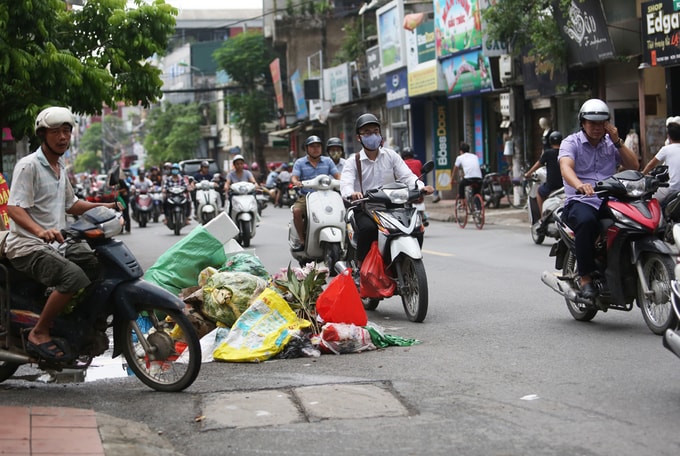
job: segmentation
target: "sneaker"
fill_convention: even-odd
[[[299,252],[304,251],[305,246],[301,243],[297,243],[292,246],[291,251],[295,252]]]

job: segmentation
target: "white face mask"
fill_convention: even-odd
[[[364,147],[369,150],[377,150],[380,146],[382,142],[382,137],[378,134],[372,134],[361,136],[361,142]]]

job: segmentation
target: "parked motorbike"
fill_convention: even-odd
[[[133,206],[132,217],[138,224],[140,228],[144,228],[152,218],[153,210],[153,199],[146,189],[141,190],[135,189],[133,194],[134,202]]]
[[[327,175],[319,175],[312,179],[301,181],[303,189],[316,190],[306,194],[306,200],[307,212],[305,217],[306,231],[305,248],[301,251],[295,251],[294,247],[300,243],[299,237],[292,220],[289,223],[288,241],[291,248],[291,255],[303,266],[307,263],[324,261],[333,276],[335,273],[334,266],[336,262],[343,258],[345,251],[346,224],[345,219],[346,212],[343,200],[339,193],[340,181]]]
[[[220,196],[217,190],[216,191],[217,184],[211,181],[204,180],[196,183],[196,199],[197,203],[196,214],[197,218],[201,224],[205,224],[214,218],[217,214],[220,200]]]
[[[378,224],[378,246],[384,262],[386,273],[396,282],[395,295],[400,295],[407,318],[414,322],[421,322],[425,319],[428,308],[428,283],[421,250],[424,230],[421,218],[414,204],[422,198],[422,192],[417,188],[411,188],[401,183],[390,183],[379,188],[366,191],[365,197],[352,202],[347,213],[348,229],[347,237],[350,243],[347,256],[350,265],[354,271],[358,271],[353,262],[353,253],[356,249],[356,238],[353,233],[357,230],[354,217],[355,210],[367,210]],[[375,310],[381,299],[361,297],[366,310]],[[434,162],[428,161],[422,167],[423,175],[429,173],[434,167]],[[336,270],[343,270],[345,266],[344,261],[336,265]]]
[[[162,189],[159,185],[154,185],[149,193],[153,201],[152,219],[156,224],[163,212],[163,198]]]
[[[109,328],[113,337],[113,358],[123,354],[129,368],[144,384],[158,391],[180,391],[190,386],[198,375],[201,365],[201,348],[196,332],[185,314],[183,302],[167,291],[142,279],[144,272],[132,253],[123,242],[112,238],[123,230],[120,215],[108,208],[96,207],[83,214],[79,220],[63,231],[66,241],[62,246],[84,241],[95,251],[100,265],[98,276],[75,301],[74,309],[57,317],[50,331],[53,337],[63,348],[64,355],[58,360],[45,358],[27,349],[27,335],[36,323],[49,290],[14,269],[6,258],[0,261],[0,376],[0,382],[11,377],[22,364],[35,364],[43,370],[87,369],[93,359],[109,349]]]
[[[496,172],[487,172],[488,168],[485,166],[483,169],[484,174],[482,180],[481,194],[486,207],[499,208],[501,199],[506,196],[503,185],[503,179],[507,179],[509,177]]]
[[[252,239],[255,235],[257,226],[259,222],[258,206],[255,194],[255,185],[250,182],[238,182],[231,184],[229,189],[231,206],[229,216],[239,229],[237,240],[242,247],[249,247]]]
[[[538,193],[538,188],[546,181],[547,175],[545,167],[541,167],[532,174],[528,203],[527,205],[532,239],[537,244],[542,244],[546,236],[559,239],[559,232],[556,224],[557,218],[557,210],[561,208],[566,197],[565,192],[563,187],[552,192],[548,196],[543,202],[542,211],[539,213],[537,197]]]
[[[673,276],[675,263],[673,257],[677,249],[662,239],[664,230],[660,205],[651,195],[660,187],[667,186],[668,176],[667,167],[662,166],[654,169],[648,177],[637,171],[626,170],[596,184],[595,190],[609,210],[610,218],[602,221],[603,231],[594,248],[598,271],[593,277],[593,283],[599,294],[592,300],[583,298],[579,292],[580,284],[574,250],[574,232],[557,216],[560,238],[553,246],[550,255],[556,258],[555,267],[562,270],[561,276],[550,271],[544,271],[541,278],[544,283],[564,297],[568,308],[573,318],[580,321],[591,321],[598,312],[610,309],[631,311],[635,300],[640,308],[645,322],[652,332],[660,335],[678,322],[671,309],[671,280]]]
[[[169,215],[167,218],[166,223],[169,229],[173,231],[175,235],[179,235],[182,228],[187,225],[187,205],[189,205],[189,199],[187,194],[187,190],[185,186],[179,186],[175,187],[170,187],[166,196],[166,200],[169,206]]]

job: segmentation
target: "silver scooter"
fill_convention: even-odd
[[[530,225],[532,239],[537,244],[542,244],[546,236],[559,239],[559,231],[555,223],[558,209],[561,208],[566,197],[565,192],[563,187],[552,192],[548,196],[543,202],[542,211],[539,212],[537,197],[540,185],[546,181],[547,173],[545,165],[535,171],[532,175],[528,201],[527,205]]]

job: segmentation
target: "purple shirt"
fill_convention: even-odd
[[[621,155],[607,134],[595,147],[590,144],[584,132],[580,131],[566,137],[561,143],[557,160],[568,157],[574,160],[574,171],[581,182],[595,186],[597,182],[610,177],[615,173],[621,161]],[[564,180],[565,193],[567,197],[565,205],[575,199],[599,209],[602,201],[597,195],[586,197],[578,193],[575,188],[570,185]]]

